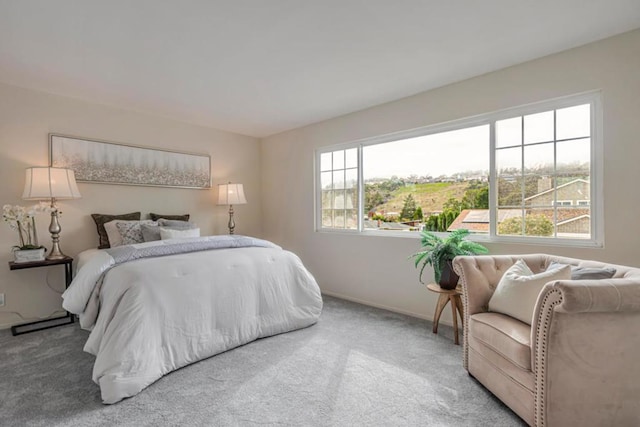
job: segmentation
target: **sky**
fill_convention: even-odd
[[[365,179],[372,178],[385,178],[395,175],[399,177],[406,177],[413,174],[420,176],[430,175],[434,177],[441,175],[447,175],[467,170],[489,170],[489,125],[482,126],[402,140],[388,143],[365,146],[363,150],[363,170]],[[442,161],[448,158],[452,161]]]
[[[467,171],[489,171],[489,125],[479,126],[363,147],[363,171],[365,179],[376,178],[388,178],[392,176],[405,177],[412,175],[437,177]],[[558,164],[585,163],[590,162],[590,106],[587,104],[556,110],[556,136],[557,140],[584,137],[588,138],[535,145],[525,145],[554,140],[553,111],[544,112],[511,119],[501,120],[496,123],[496,163],[497,169],[521,166],[522,150],[520,146],[524,126],[525,167],[532,168],[552,164],[555,150]]]

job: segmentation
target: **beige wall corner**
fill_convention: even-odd
[[[639,128],[640,106],[640,29],[628,33],[372,108],[263,139],[261,143],[263,222],[266,237],[299,254],[325,292],[427,318],[433,315],[437,296],[426,291],[418,281],[416,271],[406,257],[419,248],[419,239],[321,233],[314,232],[314,190],[313,157],[316,148],[444,122],[563,96],[596,90],[602,90],[604,117],[604,249],[581,249],[527,245],[487,244],[492,254],[509,254],[542,252],[640,266],[635,236],[640,235],[640,224],[636,218],[639,209],[637,185],[640,180],[640,169],[636,164],[640,157]],[[447,309],[443,322],[451,322]]]
[[[48,134],[55,133],[157,148],[207,154],[211,155],[212,177],[212,189],[204,190],[79,183],[82,199],[60,201],[62,231],[60,244],[63,252],[74,257],[82,250],[97,247],[98,237],[90,213],[121,213],[141,211],[145,219],[149,212],[164,213],[190,213],[193,219],[201,228],[203,234],[227,234],[228,207],[216,205],[218,184],[229,180],[244,184],[248,204],[235,207],[236,233],[261,236],[261,217],[259,141],[254,138],[134,112],[0,84],[0,204],[29,206],[34,202],[21,199],[24,183],[24,168],[31,166],[47,166],[49,161]],[[5,225],[0,225],[0,292],[6,294],[6,305],[0,308],[0,329],[21,321],[16,312],[29,319],[46,316],[60,308],[60,295],[46,286],[47,279],[55,289],[64,290],[63,267],[54,267],[15,271],[9,271],[7,263],[12,257],[9,249],[17,243],[17,235]],[[41,215],[37,220],[39,237],[42,244],[50,248],[49,219]]]

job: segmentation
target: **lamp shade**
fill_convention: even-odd
[[[231,205],[246,204],[247,202],[244,193],[243,184],[237,184],[230,183],[226,184],[218,184],[218,205]]]
[[[62,199],[73,199],[80,198],[81,196],[76,183],[74,171],[70,169],[50,167],[31,167],[26,169],[26,177],[24,190],[22,198],[27,200]]]

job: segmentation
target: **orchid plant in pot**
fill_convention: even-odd
[[[419,278],[422,284],[422,275],[424,270],[427,265],[433,266],[435,281],[444,289],[455,289],[458,283],[459,276],[453,271],[452,265],[452,261],[456,256],[463,255],[469,255],[484,254],[488,253],[487,248],[475,242],[464,240],[470,234],[469,230],[463,229],[459,229],[449,233],[447,237],[443,238],[429,231],[425,230],[421,232],[421,242],[422,250],[410,256],[410,258],[415,258],[415,268],[420,267]]]
[[[19,244],[12,247],[14,254],[15,262],[25,262],[43,260],[44,256],[45,248],[38,243],[37,231],[36,226],[35,217],[37,213],[47,212],[48,206],[44,204],[39,204],[30,208],[26,208],[21,206],[3,205],[3,219],[11,229],[16,231],[18,235]]]

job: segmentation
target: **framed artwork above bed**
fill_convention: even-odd
[[[72,169],[78,182],[187,188],[206,189],[211,188],[211,164],[209,155],[182,152],[144,147],[56,134],[49,134],[50,165],[54,167],[63,167]]]

